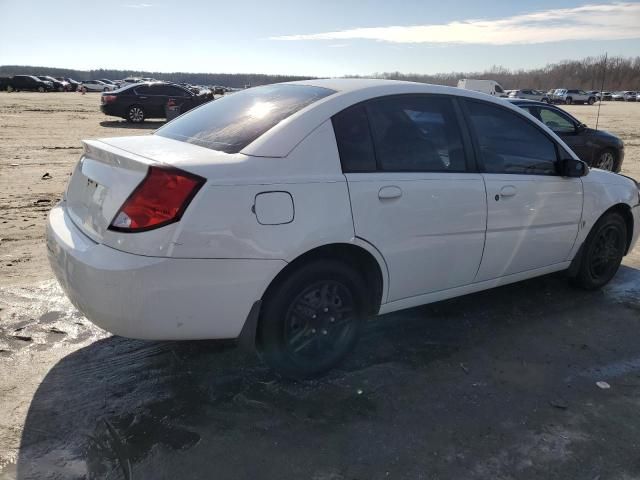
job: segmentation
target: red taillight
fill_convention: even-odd
[[[115,95],[102,95],[101,99],[103,104],[106,104],[114,102],[117,98],[117,96]]]
[[[110,224],[109,229],[124,232],[139,232],[158,228],[179,221],[190,202],[205,182],[204,178],[175,168],[151,166],[142,182],[136,188],[122,206]]]

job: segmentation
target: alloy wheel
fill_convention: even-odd
[[[609,151],[604,151],[600,156],[596,165],[596,168],[609,171],[613,171],[615,162],[615,159],[613,153]]]
[[[288,356],[295,362],[305,362],[322,363],[328,360],[352,341],[352,334],[357,328],[357,313],[355,301],[349,289],[340,282],[331,280],[318,282],[304,289],[292,302],[286,314],[283,339]]]
[[[589,269],[591,274],[594,279],[599,279],[610,274],[612,269],[616,269],[623,254],[624,242],[620,230],[614,225],[609,225],[600,231],[594,240],[595,242],[589,261]]]
[[[132,122],[137,123],[142,122],[144,118],[144,113],[141,107],[131,107],[129,111],[129,118]]]

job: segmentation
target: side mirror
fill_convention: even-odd
[[[567,158],[560,161],[560,172],[561,176],[573,178],[578,177],[586,176],[589,172],[589,168],[585,162],[571,158]]]
[[[577,132],[581,132],[587,129],[587,125],[583,123],[581,123],[576,126],[576,130]]]

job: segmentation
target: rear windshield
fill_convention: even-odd
[[[305,107],[336,92],[332,90],[314,86],[283,84],[277,84],[252,88],[228,95],[218,100],[212,101],[180,117],[158,130],[156,134],[165,137],[228,153],[237,153],[280,122]]]

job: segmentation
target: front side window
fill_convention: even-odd
[[[545,125],[555,132],[564,133],[572,133],[575,131],[575,127],[572,121],[567,117],[552,109],[540,108],[540,119]]]
[[[495,86],[495,91],[498,93],[504,93],[503,89],[498,85]]]
[[[555,144],[532,123],[522,116],[500,107],[482,102],[467,101],[469,116],[478,141],[481,160],[485,171],[491,173],[550,175],[556,175],[556,153]]]
[[[381,98],[368,102],[366,106],[371,127],[379,169],[386,171],[462,172],[466,170],[466,163],[460,130],[453,105],[450,99],[445,97],[404,95]]]
[[[207,148],[228,153],[237,153],[283,120],[311,104],[334,93],[334,90],[314,86],[290,84],[276,84],[247,89],[208,103],[187,113],[158,130],[156,135],[198,145]]]

